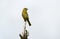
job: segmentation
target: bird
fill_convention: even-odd
[[[23,8],[22,12],[22,16],[24,20],[25,23],[27,21],[30,27],[31,25],[31,24],[29,20],[29,17],[27,12],[28,8]]]

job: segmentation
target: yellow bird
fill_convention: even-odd
[[[29,17],[27,11],[28,9],[27,8],[23,8],[22,12],[22,16],[25,22],[27,21],[29,25],[30,27],[31,25],[31,24],[29,20]]]

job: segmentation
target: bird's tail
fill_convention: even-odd
[[[31,24],[28,18],[27,20],[30,27],[31,25]]]

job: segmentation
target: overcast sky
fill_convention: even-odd
[[[30,20],[32,24],[32,25],[30,28],[27,23],[27,28],[29,32],[30,36],[29,34],[29,39],[60,39],[60,5],[59,1],[53,0],[0,0],[0,39],[21,39],[19,37],[19,33],[21,33],[23,29],[24,23],[23,19],[21,15],[22,10],[25,6],[26,7],[29,9],[28,12]]]

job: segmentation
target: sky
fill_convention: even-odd
[[[30,20],[30,21],[32,25],[30,28],[28,24],[27,25],[27,29],[29,32],[29,37],[27,38],[32,39],[60,39],[60,4],[59,0],[0,0],[0,39],[20,39],[19,34],[21,34],[23,31],[24,22],[22,16],[21,17],[22,11],[22,10],[25,6],[26,7],[28,8],[28,12]]]

